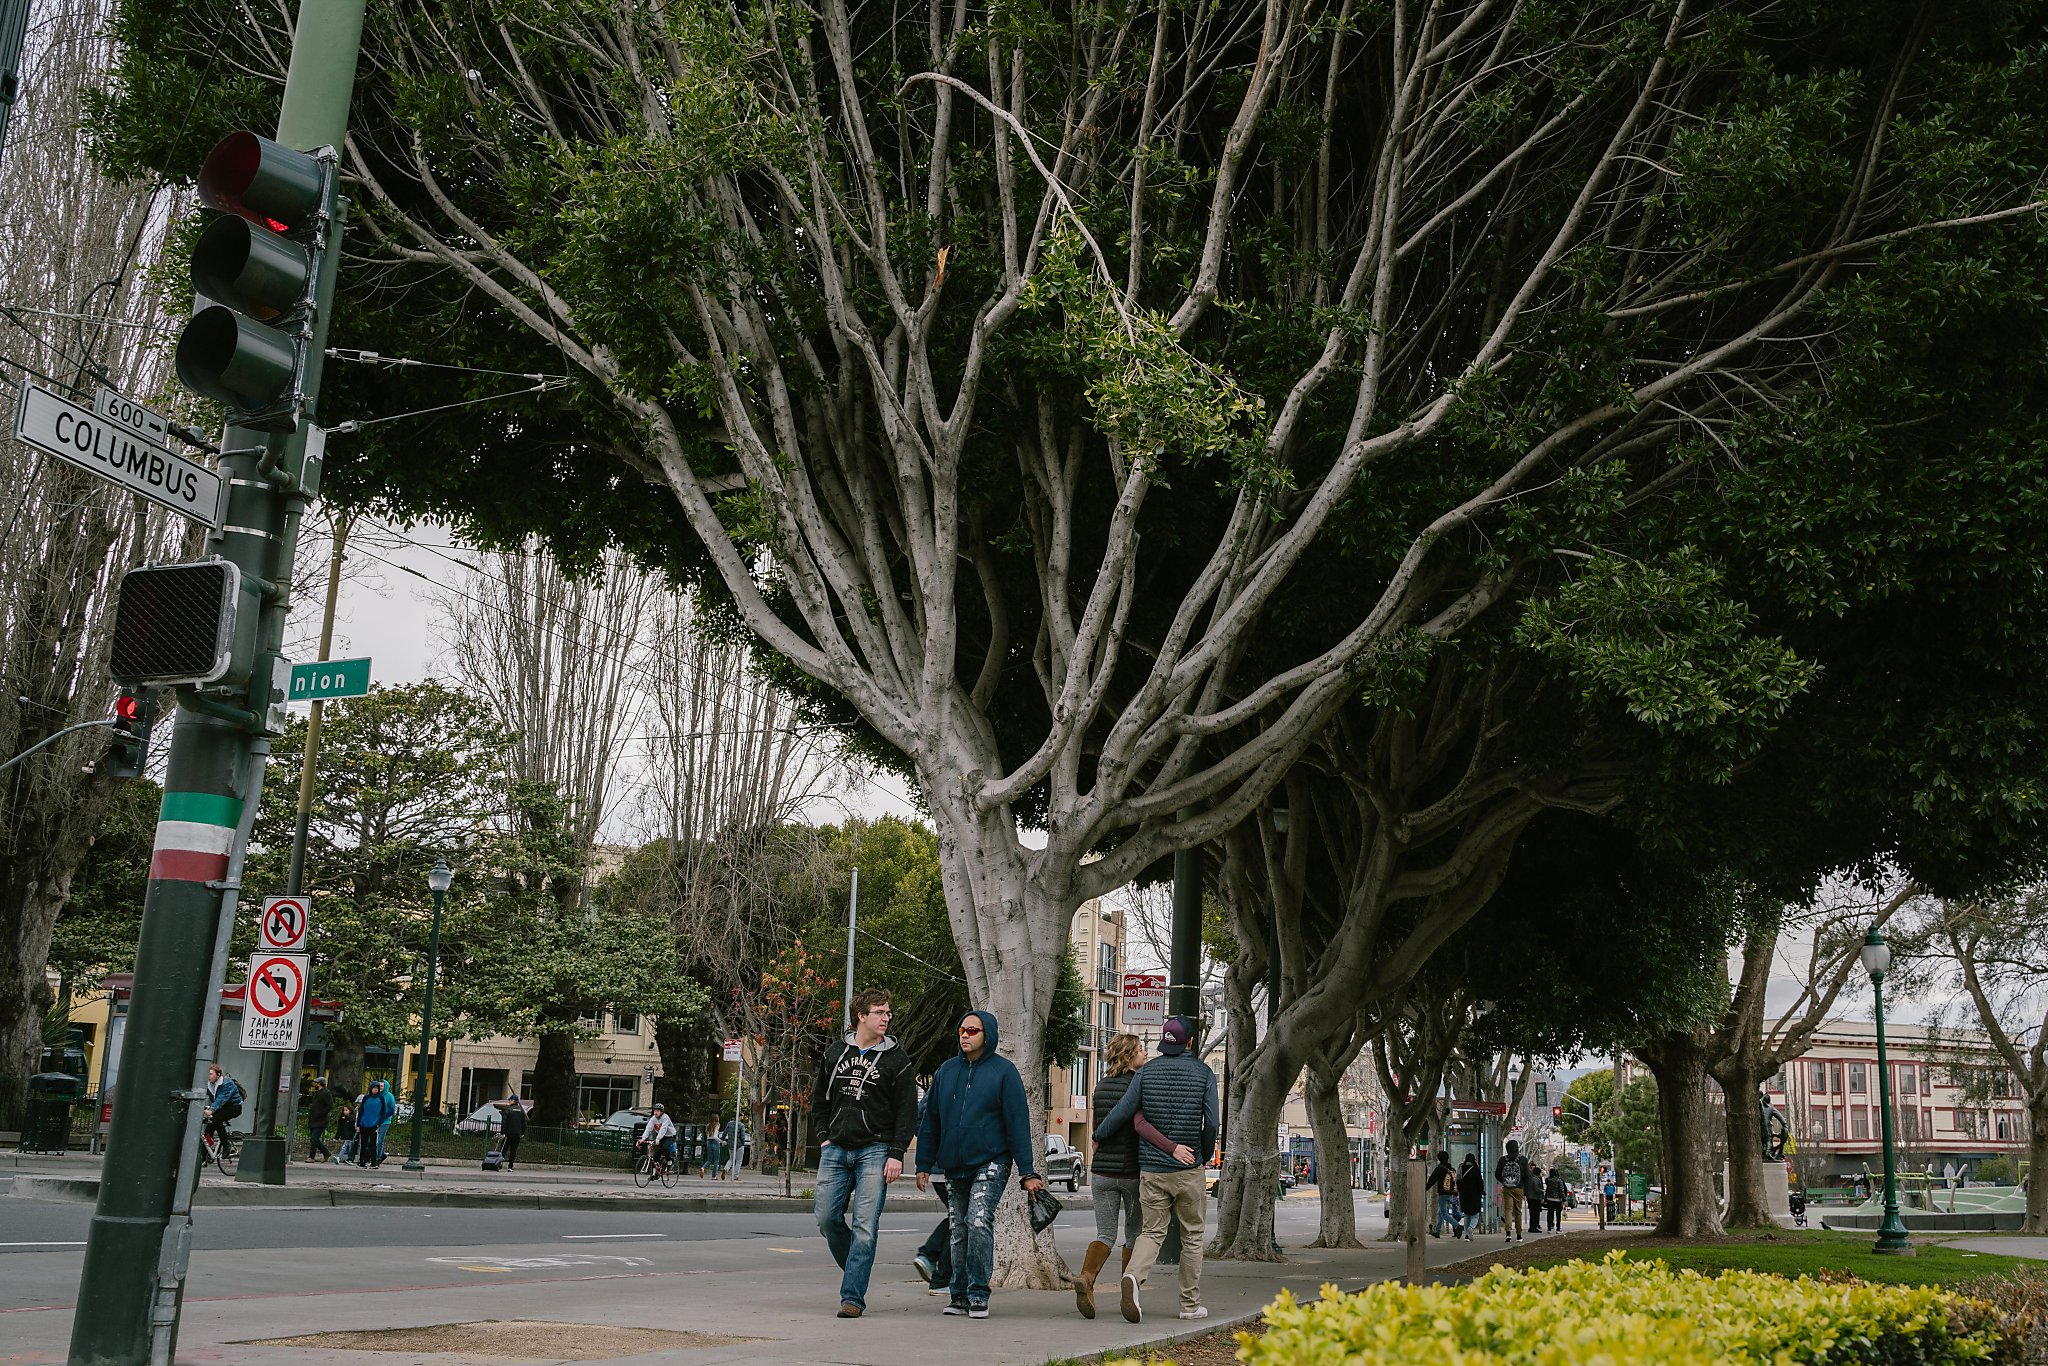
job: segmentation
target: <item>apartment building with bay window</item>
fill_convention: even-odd
[[[1887,1031],[1895,1148],[1904,1170],[1972,1174],[1980,1163],[1995,1157],[2024,1158],[2029,1134],[2025,1103],[2015,1079],[1982,1032],[1897,1024]],[[1765,1093],[1786,1117],[1796,1143],[1792,1159],[1803,1178],[1822,1183],[1883,1168],[1882,1123],[1875,1025],[1869,1021],[1827,1021],[1815,1034],[1805,1053],[1768,1082]]]

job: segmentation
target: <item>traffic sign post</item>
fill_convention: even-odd
[[[16,439],[211,528],[221,525],[220,507],[223,483],[218,474],[178,455],[132,429],[75,404],[34,383],[25,381],[20,390],[13,432]]]
[[[1124,1026],[1129,1029],[1163,1028],[1168,985],[1167,975],[1158,973],[1124,973],[1122,977],[1122,1016]]]
[[[306,986],[309,979],[309,958],[302,954],[258,953],[249,960],[242,1020],[241,1046],[248,1051],[294,1052],[298,1050],[307,997]]]
[[[310,930],[310,908],[308,899],[302,896],[274,896],[265,899],[259,921],[259,939],[262,949],[269,952],[302,953]]]
[[[370,689],[370,658],[326,661],[292,666],[287,696],[288,701],[294,702],[366,696]]]

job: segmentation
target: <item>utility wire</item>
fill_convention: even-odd
[[[371,426],[487,403],[497,402],[524,395],[549,392],[566,386],[566,380],[544,380],[525,388],[384,416],[346,421],[326,429],[330,436],[354,433]]]
[[[858,934],[873,941],[922,966],[948,980],[964,986],[968,984],[960,977],[879,936],[856,924],[855,929]]]
[[[525,378],[536,381],[570,381],[576,377],[569,374],[547,374],[487,368],[388,356],[375,351],[353,348],[327,348],[326,357],[347,362],[370,364],[385,367],[429,368],[467,373]]]

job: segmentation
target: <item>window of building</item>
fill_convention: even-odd
[[[1810,1065],[1810,1083],[1809,1088],[1813,1093],[1822,1094],[1827,1091],[1827,1073],[1826,1064],[1819,1062],[1815,1062]]]
[[[2010,1112],[2000,1111],[1995,1113],[1995,1138],[2000,1141],[2011,1141],[2014,1137],[2012,1122],[2012,1116]]]
[[[640,1017],[637,1012],[621,1011],[613,1015],[613,1032],[623,1034],[638,1034],[640,1029]]]
[[[1898,1064],[1897,1091],[1901,1095],[1914,1095],[1918,1093],[1919,1087],[1916,1067],[1912,1064]]]
[[[1084,1104],[1086,1099],[1092,1092],[1090,1077],[1092,1058],[1088,1052],[1082,1052],[1078,1056],[1075,1066],[1070,1072],[1071,1083],[1070,1092],[1075,1104]]]
[[[1933,1109],[1923,1106],[1921,1110],[1922,1122],[1922,1134],[1930,1138],[1933,1134]]]
[[[519,1097],[524,1100],[533,1100],[534,1072],[527,1070],[520,1073]]]
[[[2008,1098],[2013,1094],[2011,1074],[2003,1069],[1997,1069],[1993,1072],[1992,1083],[1992,1093],[1995,1098]]]
[[[1108,1036],[1114,1034],[1116,1026],[1115,1015],[1118,1004],[1114,1001],[1103,1001],[1098,1003],[1098,1025],[1104,1036],[1096,1046],[1107,1046]]]
[[[1828,1089],[1830,1093],[1838,1095],[1843,1094],[1843,1065],[1839,1062],[1829,1063],[1829,1082]]]
[[[1859,1139],[1868,1139],[1870,1135],[1869,1117],[1867,1107],[1857,1106],[1851,1111],[1852,1121],[1852,1137]]]
[[[1838,1139],[1842,1137],[1843,1131],[1843,1110],[1838,1107],[1831,1107],[1828,1111],[1828,1134],[1831,1139]]]
[[[1859,1062],[1855,1062],[1848,1065],[1848,1093],[1852,1095],[1861,1095],[1866,1094],[1866,1086],[1865,1065]]]
[[[1909,1141],[1920,1137],[1919,1112],[1917,1107],[1903,1107],[1898,1110],[1898,1117],[1901,1136]]]
[[[632,1108],[638,1103],[639,1078],[584,1074],[578,1077],[578,1111],[583,1118],[601,1120],[618,1110]]]

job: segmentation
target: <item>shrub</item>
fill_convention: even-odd
[[[1995,1156],[1978,1164],[1970,1179],[1979,1184],[2013,1184],[2018,1180],[2019,1170],[2015,1160],[2006,1156]]]
[[[1448,1366],[1527,1362],[1531,1366],[1703,1366],[1731,1362],[1942,1366],[1946,1363],[2015,1361],[2015,1348],[1979,1307],[1930,1288],[1796,1280],[1740,1270],[1709,1277],[1652,1262],[1632,1262],[1616,1251],[1600,1263],[1576,1262],[1536,1272],[1497,1268],[1469,1285],[1412,1287],[1387,1282],[1349,1296],[1326,1286],[1322,1301],[1298,1305],[1286,1291],[1266,1312],[1267,1332],[1239,1338],[1246,1366],[1279,1366],[1340,1361],[1349,1366],[1387,1366],[1423,1361]]]

